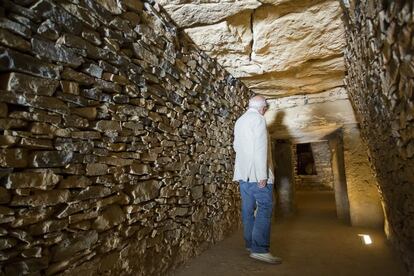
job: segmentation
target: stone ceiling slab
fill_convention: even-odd
[[[306,141],[304,140],[315,141],[320,139],[345,125],[353,125],[357,124],[353,109],[345,89],[341,87],[330,90],[322,93],[307,95],[298,95],[269,101],[270,107],[265,116],[268,126],[269,134],[274,138]]]
[[[158,3],[163,6],[173,19],[179,26],[184,28],[196,25],[201,25],[214,24],[228,17],[236,14],[242,11],[255,9],[263,4],[259,1],[255,0],[245,0],[241,1],[235,0],[210,0],[180,1],[158,0]]]
[[[344,46],[344,32],[341,19],[342,11],[338,1],[312,0],[262,0],[258,1],[210,0],[178,0],[174,1],[158,0],[176,21],[200,48],[213,57],[234,76],[239,78],[253,91],[271,98],[287,96],[304,93],[319,93],[337,87],[343,86],[344,64],[342,50]]]

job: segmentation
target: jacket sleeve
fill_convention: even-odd
[[[234,135],[233,148],[236,153],[238,152],[239,146],[238,130],[238,126],[237,121],[234,128]]]
[[[260,118],[255,126],[254,132],[254,148],[253,157],[255,172],[258,181],[268,179],[268,168],[267,163],[268,151],[267,153],[268,148],[268,144],[267,129],[266,124],[264,119]]]

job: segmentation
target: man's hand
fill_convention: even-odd
[[[260,180],[257,185],[258,185],[259,188],[264,188],[267,184],[267,179],[263,179],[265,180]]]

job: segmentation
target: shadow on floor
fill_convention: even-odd
[[[172,274],[178,276],[192,276],[196,275],[211,276],[256,275],[260,276],[275,275],[302,275],[367,276],[407,275],[402,264],[388,244],[381,229],[375,229],[351,227],[337,220],[333,192],[306,191],[297,193],[298,213],[293,218],[279,219],[272,224],[271,245],[271,252],[283,259],[283,263],[279,265],[270,265],[250,259],[244,247],[241,229],[225,240],[219,243],[184,265]],[[364,245],[359,234],[369,234],[373,241],[372,245]]]

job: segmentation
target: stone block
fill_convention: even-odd
[[[123,95],[117,94],[112,97],[112,98],[114,102],[120,104],[124,104],[129,103],[129,97],[127,95]]]
[[[18,172],[10,174],[6,179],[4,185],[8,189],[12,189],[31,188],[40,189],[44,190],[51,189],[62,179],[62,176],[56,175],[51,170],[47,170],[43,172]]]
[[[130,24],[135,27],[136,26],[140,23],[141,19],[139,15],[137,13],[133,12],[126,12],[122,14],[122,18],[128,21],[129,21]],[[138,1],[135,2],[139,3]]]
[[[92,185],[92,181],[88,178],[84,176],[80,176],[76,175],[74,176],[70,176],[61,180],[58,186],[60,188],[58,189],[77,188],[85,188],[91,185]]]
[[[141,164],[135,163],[130,165],[128,173],[129,172],[131,174],[138,175],[142,175],[149,174],[150,172],[150,167],[146,164]]]
[[[89,201],[80,201],[82,202],[77,202],[73,203],[73,202],[65,206],[60,209],[54,214],[55,216],[56,217],[60,219],[76,213],[83,212],[84,212],[93,207],[93,203]]]
[[[144,7],[142,2],[140,1],[130,0],[126,0],[121,2],[121,4],[125,9],[125,7],[135,12],[142,12]]]
[[[64,2],[65,3],[60,3],[65,10],[67,11],[82,22],[83,24],[92,29],[97,29],[101,25],[98,19],[92,15],[91,14],[90,10],[86,7],[82,5],[77,4],[73,4]]]
[[[52,140],[46,139],[40,139],[26,138],[22,138],[19,143],[19,145],[23,146],[24,148],[31,149],[53,149],[53,145]]]
[[[69,228],[75,230],[79,230],[86,231],[91,230],[91,225],[93,224],[89,221],[81,221],[69,225]]]
[[[53,115],[45,111],[38,109],[37,109],[30,112],[22,111],[16,111],[12,112],[9,116],[10,118],[23,119],[29,121],[34,121],[44,123],[49,123],[57,125],[61,123],[61,117],[58,115]]]
[[[8,31],[0,28],[0,44],[4,45],[4,46],[12,48],[25,52],[29,51],[31,47],[30,43],[24,39],[19,36],[15,35]]]
[[[74,156],[73,152],[69,151],[36,151],[31,154],[30,162],[33,167],[41,167],[45,168],[50,167],[62,167],[70,163],[72,159]]]
[[[184,207],[175,207],[171,209],[168,213],[169,216],[172,217],[180,216],[184,216],[188,214],[189,209]]]
[[[80,93],[79,85],[77,82],[67,81],[60,81],[60,85],[63,93],[73,94],[74,95],[79,95]]]
[[[14,228],[21,227],[35,223],[44,220],[48,218],[52,215],[54,211],[52,207],[41,207],[37,208],[25,209],[19,211],[15,218],[10,224],[10,226]]]
[[[108,167],[106,164],[94,163],[88,163],[86,166],[86,175],[95,176],[108,174]]]
[[[10,206],[29,206],[33,207],[46,206],[58,205],[56,204],[64,203],[68,201],[70,197],[70,192],[67,190],[52,190],[50,191],[46,191],[38,192],[33,195],[27,196],[19,196],[17,195],[13,196],[11,203],[10,201]]]
[[[48,220],[39,223],[33,224],[28,227],[28,230],[31,235],[37,236],[45,234],[52,232],[62,231],[64,229],[68,226],[68,222],[65,220]]]
[[[99,162],[102,163],[118,167],[121,167],[130,165],[135,161],[132,159],[126,159],[116,156],[111,156],[109,157],[99,157]]]
[[[103,211],[103,213],[94,221],[92,226],[93,228],[99,231],[104,231],[112,228],[115,226],[120,224],[126,220],[125,214],[124,213],[121,208],[117,205],[111,205]]]
[[[0,206],[0,215],[3,216],[13,216],[15,215],[15,211],[12,209],[8,207],[2,206]],[[2,228],[0,228],[0,236],[4,236],[9,232],[6,229]],[[2,189],[6,190],[5,188]]]
[[[19,149],[17,148],[15,149],[0,149],[0,166],[2,167],[19,168],[23,168],[28,166],[28,154],[27,150],[23,149]]]
[[[104,91],[112,93],[121,93],[122,91],[122,87],[118,84],[110,82],[105,81],[97,78],[95,86],[96,87]]]
[[[127,78],[123,76],[110,73],[104,72],[106,73],[103,73],[102,77],[104,80],[113,82],[118,83],[124,85],[130,84]]]
[[[129,191],[132,197],[134,204],[136,204],[153,199],[159,196],[159,189],[161,188],[162,184],[162,183],[156,180],[148,180],[150,181],[146,181],[140,182],[134,185],[130,186]]]
[[[0,77],[0,89],[10,91],[16,91],[32,93],[40,95],[52,96],[54,93],[58,85],[58,82],[54,80],[42,78],[33,77],[28,75],[15,72],[11,72],[6,74],[2,74]]]
[[[66,104],[62,101],[56,98],[43,96],[32,96],[26,95],[26,99],[27,99],[29,105],[35,107],[42,109],[48,110],[64,115],[69,114],[69,109]]]
[[[108,50],[99,48],[93,45],[88,41],[78,36],[77,36],[70,34],[65,34],[61,37],[60,37],[57,43],[66,45],[66,46],[80,49],[85,50],[88,57],[95,59],[105,59],[105,60],[109,58],[109,52]]]
[[[0,129],[4,130],[15,129],[20,129],[25,128],[28,124],[28,122],[18,119],[0,119]]]
[[[121,10],[120,2],[119,2],[115,0],[103,0],[102,2],[101,0],[99,4],[103,7],[108,11],[113,14],[115,14],[117,15],[122,13],[122,8]]]
[[[48,19],[54,22],[63,30],[67,31],[71,33],[78,34],[84,29],[84,26],[80,20],[75,17],[63,8],[55,4],[51,1],[47,0],[42,0],[35,3],[30,9],[38,14],[43,18]]]
[[[8,71],[13,70],[45,78],[56,79],[60,78],[60,72],[63,67],[44,62],[31,56],[13,51],[13,50],[0,47],[0,71]]]
[[[78,200],[80,201],[95,198],[102,198],[107,196],[113,193],[113,192],[110,188],[99,186],[90,186],[80,191],[74,198],[74,200]]]
[[[16,244],[17,246],[17,240],[13,238],[0,238],[0,250],[4,250],[14,247]]]
[[[39,14],[31,9],[26,7],[24,7],[28,5],[27,1],[23,0],[20,1],[18,0],[17,1],[3,0],[3,6],[7,9],[19,15],[21,15],[21,17],[25,17],[26,19],[30,19],[32,22],[39,23]]]
[[[137,116],[146,117],[148,114],[148,110],[145,108],[135,106],[131,105],[120,105],[117,110],[116,113],[119,114],[133,116]]]
[[[100,215],[99,211],[92,210],[92,211],[76,214],[69,216],[69,223],[71,224],[76,223],[87,220],[94,219]]]
[[[98,233],[95,231],[87,231],[77,235],[73,238],[60,243],[52,248],[52,261],[55,262],[64,260],[68,259],[78,252],[87,249],[91,249],[94,244],[98,241]]]
[[[109,205],[114,204],[125,205],[130,203],[130,198],[125,194],[121,192],[119,192],[115,195],[113,195],[103,199],[100,201],[96,202],[95,207],[101,208]]]
[[[191,192],[192,198],[196,200],[197,199],[202,198],[203,194],[203,186],[199,185],[197,186],[193,186],[195,187],[191,188]]]
[[[176,195],[176,190],[171,186],[165,186],[160,189],[160,197],[163,197],[168,198],[172,197]]]
[[[108,120],[102,120],[100,121],[96,121],[98,122],[94,123],[93,129],[97,130],[101,132],[110,131],[116,131],[118,132],[122,130],[120,122],[116,121]]]
[[[93,44],[98,46],[102,44],[102,42],[99,33],[89,30],[84,30],[81,34],[82,38],[83,38],[92,43]]]
[[[3,17],[1,18],[0,19],[0,28],[2,28],[21,36],[25,37],[26,38],[30,38],[30,37],[32,33],[30,29],[30,28],[19,23],[13,21],[4,17]]]
[[[157,56],[147,49],[143,42],[139,42],[137,43],[133,43],[133,47],[134,53],[136,57],[141,59],[145,61],[149,64],[153,66],[157,66],[159,64],[159,60]]]
[[[65,115],[67,116],[63,116],[64,123],[63,124],[64,127],[69,127],[85,129],[86,128],[89,126],[89,122],[88,120],[77,115]]]
[[[41,35],[41,36],[51,40],[56,40],[59,36],[60,31],[61,33],[61,28],[55,23],[49,19],[47,19],[47,20],[41,23],[37,29],[37,33]]]
[[[97,111],[96,107],[81,107],[79,108],[72,108],[71,111],[72,114],[75,114],[85,118],[89,120],[95,120],[97,115]]]
[[[102,68],[95,64],[91,63],[90,63],[86,65],[85,65],[82,70],[85,73],[91,76],[99,79],[102,78],[103,70]]]
[[[71,137],[75,139],[90,140],[97,140],[101,138],[101,136],[100,132],[92,131],[73,131],[75,132],[71,132]]]
[[[80,84],[86,85],[90,85],[94,83],[95,81],[93,78],[83,73],[79,72],[76,71],[71,68],[67,67],[65,67],[62,73],[62,79],[71,80],[72,80],[79,83]]]
[[[85,60],[74,50],[63,45],[56,44],[52,42],[43,39],[37,38],[32,38],[31,41],[32,47],[32,51],[38,55],[48,59],[54,61],[65,63],[71,66],[76,67],[80,66]]]
[[[11,198],[11,196],[9,192],[6,188],[0,186],[0,204],[5,204],[9,203],[9,202]],[[4,215],[3,213],[2,215]]]
[[[22,251],[21,256],[27,259],[28,258],[41,258],[42,256],[42,247],[40,246],[36,246],[31,248]]]
[[[4,270],[7,276],[8,275],[26,275],[35,273],[48,267],[48,259],[47,257],[43,257],[41,258],[31,258],[23,260],[21,260],[5,266]]]
[[[4,103],[0,102],[0,118],[6,118],[8,114],[8,107],[6,103]]]
[[[31,124],[30,131],[32,134],[45,135],[51,135],[53,136],[57,130],[57,128],[52,125],[45,123],[36,122]]]

